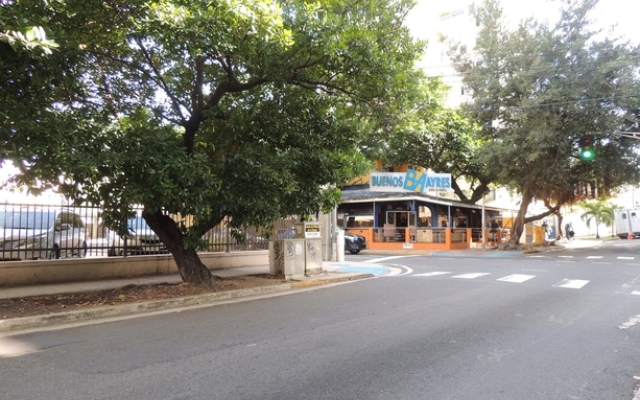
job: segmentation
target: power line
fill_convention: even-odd
[[[498,69],[499,68],[477,67],[476,66],[475,71],[465,72],[459,72],[443,75],[427,75],[427,78],[463,78],[468,76],[475,77],[495,76],[498,75],[503,76],[506,74],[516,75],[519,77],[545,77],[545,73],[551,73],[549,77],[567,75],[571,73],[567,70],[558,69],[551,66],[542,66],[540,67],[532,67],[526,70],[522,69],[510,69],[506,67]],[[589,69],[588,72],[609,71],[613,69],[640,68],[636,65],[632,63],[616,65],[614,64],[608,65],[604,65]],[[455,65],[450,65],[449,68],[455,68]],[[634,57],[639,59],[640,57]]]
[[[629,63],[631,66],[636,61],[640,60],[640,55],[634,55],[626,54],[617,58],[616,60],[622,60]],[[422,68],[423,69],[435,69],[452,67],[454,63],[450,63],[446,64],[439,64],[429,65]],[[519,59],[512,56],[512,58],[505,58],[505,62],[512,62]],[[542,55],[533,56],[537,59],[541,59],[546,58],[542,52]],[[582,50],[583,53],[584,51],[587,55],[590,54],[587,50]],[[520,54],[523,56],[531,56],[531,54]],[[565,54],[567,52],[558,51],[557,53]],[[555,53],[554,51],[549,53]]]

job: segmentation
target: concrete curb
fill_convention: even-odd
[[[374,277],[374,275],[366,273],[368,274],[351,274],[339,277],[319,279],[313,279],[301,281],[291,282],[289,285],[293,288],[301,288],[317,286],[321,286],[330,283],[346,282],[351,281],[364,279]]]
[[[205,305],[239,298],[276,293],[298,288],[321,286],[326,284],[364,279],[372,277],[372,274],[351,274],[344,276],[309,280],[243,289],[210,293],[195,296],[179,297],[171,299],[126,304],[115,306],[109,306],[84,310],[77,310],[69,312],[0,320],[0,333],[40,327],[58,325],[112,317],[133,315],[151,311],[165,310],[184,307]]]

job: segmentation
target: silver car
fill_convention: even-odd
[[[141,216],[137,215],[127,220],[127,227],[128,233],[124,238],[112,231],[108,231],[107,236],[109,241],[108,256],[126,255],[133,254],[155,254],[168,252],[166,247]]]
[[[54,259],[72,257],[85,257],[87,253],[86,232],[85,224],[79,215],[71,211],[63,209],[55,210],[26,208],[0,211],[0,260],[48,259]]]

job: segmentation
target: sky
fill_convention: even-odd
[[[638,29],[638,19],[640,15],[640,1],[634,0],[600,0],[591,15],[595,27],[606,28],[614,24],[618,25],[616,32],[637,44],[640,44],[640,29]],[[428,38],[431,33],[430,27],[439,13],[465,7],[471,0],[416,0],[417,6],[411,11],[406,23],[418,38]],[[526,17],[532,16],[538,19],[557,18],[557,12],[560,2],[556,0],[500,0],[506,15],[513,21],[516,22]]]

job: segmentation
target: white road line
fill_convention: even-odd
[[[421,274],[415,274],[411,276],[414,276],[428,277],[442,275],[451,274],[451,272],[437,271],[433,272],[432,272]]]
[[[575,289],[579,289],[586,285],[589,281],[587,280],[573,280],[565,279],[551,286],[556,287]]]
[[[636,290],[635,290],[630,294],[635,295],[640,295],[640,291]]]
[[[573,256],[566,256],[565,256],[562,255],[557,257],[561,258],[573,258]]]
[[[411,268],[404,266],[396,264],[393,264],[393,265],[389,267],[391,271],[387,274],[382,276],[389,277],[397,277],[407,275],[413,272]]]
[[[585,258],[590,259],[600,259],[604,257],[602,256],[588,256]]]
[[[628,320],[630,321],[624,323],[619,326],[619,329],[628,329],[636,325],[640,324],[640,315],[636,315],[638,316],[632,317]]]
[[[636,258],[634,257],[630,257],[618,256],[617,259],[629,260],[633,260]]]
[[[530,258],[544,258],[547,256],[540,255],[537,255],[533,256],[527,256]]]
[[[414,257],[412,256],[390,256],[388,257],[378,258],[364,261],[362,262],[371,263],[377,263],[394,259],[402,258],[407,257]]]
[[[524,282],[535,277],[536,276],[527,275],[513,274],[515,275],[510,275],[496,280],[506,282],[520,283]]]
[[[452,278],[471,279],[475,279],[475,278],[483,276],[490,275],[490,273],[465,273],[467,274],[456,275],[458,276],[453,276]]]

